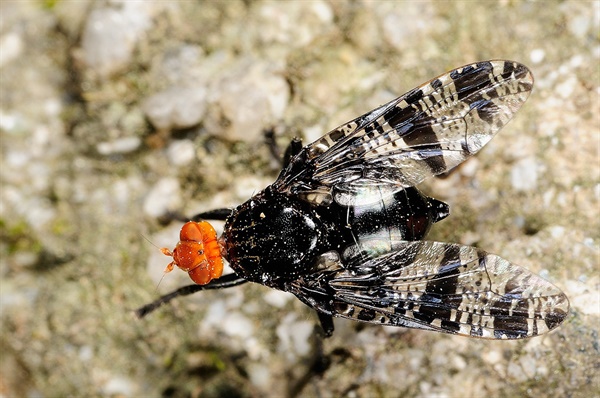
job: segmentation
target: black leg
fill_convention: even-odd
[[[275,138],[275,133],[274,129],[270,129],[265,132],[265,140],[267,144],[274,159],[282,162],[282,169],[288,166],[292,157],[298,154],[302,148],[302,140],[297,137],[291,140],[282,158],[279,147],[277,145]]]
[[[317,312],[318,316],[322,327],[325,334],[325,337],[329,337],[333,335],[334,329],[333,317],[330,315],[325,314],[318,311]]]
[[[301,151],[302,147],[302,141],[301,139],[296,137],[297,138],[292,139],[285,152],[283,159],[283,168],[285,169],[289,164],[291,160],[291,158],[295,156]]]
[[[135,310],[135,313],[138,318],[141,318],[152,312],[164,304],[179,296],[189,295],[201,290],[210,290],[227,288],[239,285],[247,282],[248,281],[234,274],[229,274],[213,281],[206,285],[197,285],[197,284],[185,286],[165,295],[154,301]]]
[[[169,211],[158,218],[158,220],[162,225],[166,225],[172,222],[173,221],[178,221],[185,222],[189,220],[189,218],[182,214],[178,212],[174,211]]]
[[[268,128],[264,133],[265,141],[271,153],[272,158],[278,162],[282,161],[281,153],[276,141],[275,136],[275,128]]]
[[[233,209],[227,208],[222,208],[220,209],[215,209],[210,211],[204,212],[197,214],[190,218],[184,221],[193,221],[197,222],[203,220],[216,220],[225,221],[233,211]]]
[[[178,221],[183,222],[194,221],[196,222],[204,220],[216,220],[225,221],[228,216],[232,213],[233,209],[227,208],[222,208],[196,214],[192,217],[185,216],[181,213],[177,212],[169,212],[160,217],[159,218],[159,222],[164,225],[168,224],[173,221]]]

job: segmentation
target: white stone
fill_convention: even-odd
[[[222,328],[225,333],[230,336],[235,336],[240,338],[244,340],[249,338],[253,335],[254,331],[254,327],[251,321],[247,317],[242,314],[238,312],[230,312],[227,317],[225,317],[222,324]]]
[[[305,356],[310,352],[311,344],[310,346],[309,341],[314,329],[313,323],[305,320],[298,321],[295,314],[291,313],[286,315],[282,320],[276,331],[279,341],[279,351],[285,354],[287,360],[294,362],[298,356]]]
[[[103,390],[104,395],[111,396],[133,396],[135,390],[134,383],[129,379],[122,376],[114,376],[109,379],[104,385],[102,390]]]
[[[254,363],[250,363],[247,369],[249,374],[249,378],[253,385],[257,386],[267,391],[269,387],[272,384],[270,368],[262,364]]]
[[[530,53],[530,59],[532,63],[537,64],[538,64],[543,61],[545,57],[545,53],[544,49],[539,48],[537,49],[533,49]]]
[[[570,301],[573,307],[576,308],[584,314],[586,315],[599,316],[600,314],[600,292],[597,290],[589,292],[572,297],[574,296],[570,296]]]
[[[273,289],[263,295],[263,299],[269,304],[277,308],[283,308],[290,300],[295,297],[289,293]]]
[[[97,8],[91,11],[82,35],[82,43],[83,59],[88,66],[103,76],[107,76],[125,67],[131,59],[136,44],[139,40],[151,26],[151,18],[158,8],[162,7],[160,3],[146,2],[124,2],[118,7]]]
[[[184,87],[182,86],[173,86],[148,98],[142,106],[144,112],[154,127],[160,130],[180,129],[192,127],[200,123],[206,111],[207,95],[207,88],[201,85]]]
[[[170,211],[176,210],[181,205],[180,186],[178,180],[175,178],[166,177],[158,181],[150,191],[144,200],[143,209],[146,214],[152,217],[159,217]]]
[[[579,84],[577,78],[571,75],[572,76],[567,77],[566,80],[556,85],[555,91],[558,95],[564,99],[570,98],[575,90],[576,86]]]
[[[531,191],[537,189],[537,181],[538,177],[537,162],[534,157],[528,157],[518,161],[511,169],[511,184],[516,190],[525,191]]]
[[[2,67],[20,56],[22,52],[23,48],[23,41],[20,35],[14,32],[10,32],[0,37],[0,67]]]
[[[289,101],[289,89],[285,80],[278,72],[278,68],[270,63],[256,60],[245,57],[220,75],[210,87],[209,109],[204,122],[204,127],[211,133],[232,140],[241,140],[255,142],[261,139],[265,126],[272,125],[282,118]]]
[[[136,136],[131,136],[129,137],[125,137],[114,139],[116,140],[102,142],[97,145],[97,149],[98,153],[105,156],[115,154],[119,154],[129,153],[134,151],[138,149],[141,144],[141,139]]]
[[[186,139],[182,140],[178,140],[171,142],[167,149],[167,157],[169,161],[172,165],[182,167],[190,164],[196,158],[195,151],[196,153],[194,144],[191,140]]]

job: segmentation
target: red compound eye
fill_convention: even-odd
[[[165,248],[161,249],[165,255],[173,257],[173,261],[166,267],[165,272],[169,272],[173,269],[175,265],[187,272],[192,280],[199,285],[203,285],[208,283],[213,279],[219,278],[222,274],[223,269],[223,265],[220,246],[218,242],[216,232],[212,226],[206,221],[199,222],[188,222],[184,224],[180,232],[180,240],[172,252]]]

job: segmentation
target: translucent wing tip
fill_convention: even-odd
[[[491,306],[490,313],[494,318],[494,338],[513,339],[531,337],[546,333],[558,327],[566,318],[569,312],[570,304],[566,295],[557,287],[539,276],[494,255],[486,255],[487,271],[492,282],[491,291],[499,295]]]
[[[468,155],[472,155],[479,151],[499,130],[509,122],[528,98],[533,88],[534,79],[532,73],[525,65],[511,61],[489,61],[463,67],[450,74],[453,80],[459,100],[469,104],[469,109],[464,118],[468,133],[464,149]]]

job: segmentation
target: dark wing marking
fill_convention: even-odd
[[[318,140],[306,146],[282,173],[276,184],[280,190],[295,193],[331,195],[333,186],[345,191],[361,192],[366,187],[375,185],[398,188],[416,185],[426,178],[450,170],[477,152],[506,124],[525,101],[533,87],[533,78],[526,66],[510,61],[488,61],[462,67],[442,75],[394,100],[371,111],[333,130]]]
[[[516,339],[535,336],[553,329],[563,322],[569,310],[569,303],[565,294],[558,288],[536,275],[497,256],[472,247],[453,244],[425,241],[395,241],[394,251],[378,254],[358,253],[345,260],[334,271],[324,272],[311,281],[301,280],[295,282],[292,291],[314,296],[328,290],[331,300],[325,303],[321,300],[303,300],[318,310],[331,315],[365,322],[422,329],[474,337],[497,339]]]

